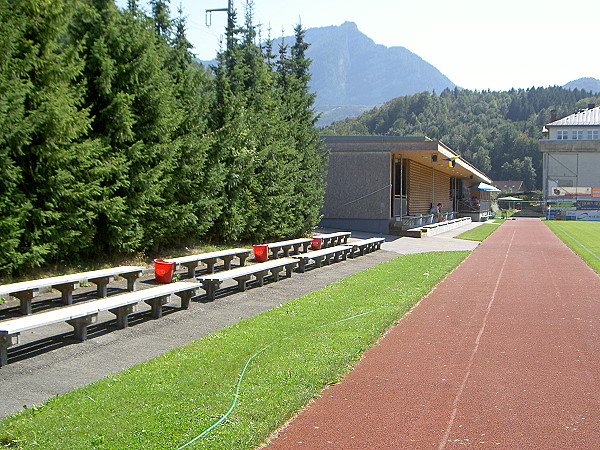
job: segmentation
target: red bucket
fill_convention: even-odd
[[[175,262],[165,261],[161,259],[154,259],[155,280],[160,283],[170,283],[172,280],[176,264]]]
[[[316,250],[321,249],[322,243],[322,239],[319,237],[313,237],[312,240],[311,245],[311,249]]]
[[[268,258],[268,245],[264,244],[260,244],[262,245],[254,245],[253,247],[255,260],[261,262],[265,262]]]

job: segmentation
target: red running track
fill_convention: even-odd
[[[538,219],[519,219],[506,222],[392,329],[340,383],[329,387],[270,442],[268,449],[451,449],[464,447],[526,449],[600,449],[600,278],[570,250]]]

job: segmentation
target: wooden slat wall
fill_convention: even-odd
[[[442,211],[446,212],[451,209],[450,200],[450,175],[443,173],[444,172],[434,171],[434,204],[442,203]]]
[[[432,201],[432,169],[409,159],[408,163],[407,186],[408,215],[429,213]]]

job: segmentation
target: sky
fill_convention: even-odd
[[[355,22],[359,30],[379,45],[404,47],[434,66],[458,86],[466,89],[503,91],[515,88],[543,87],[563,84],[582,77],[600,78],[600,50],[597,37],[600,26],[600,0],[580,0],[569,2],[562,0],[372,0],[254,0],[254,23],[261,24],[264,36],[270,27],[272,37],[291,36],[295,25],[301,23],[306,28],[339,25],[347,21]],[[211,15],[211,25],[207,26],[205,9],[227,8],[227,0],[171,0],[172,15],[181,5],[188,24],[188,38],[195,47],[193,51],[202,61],[214,58],[223,39],[226,17],[226,12],[216,12]],[[239,21],[243,21],[246,0],[233,0]],[[126,4],[126,0],[116,0],[119,6]]]

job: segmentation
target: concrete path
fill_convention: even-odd
[[[252,288],[245,292],[230,293],[210,303],[192,302],[188,311],[179,311],[177,302],[166,308],[164,318],[153,320],[143,313],[144,309],[140,306],[140,313],[134,315],[127,329],[117,330],[114,325],[114,316],[107,312],[100,315],[98,325],[89,327],[89,339],[83,343],[73,339],[71,326],[63,323],[31,330],[22,334],[22,344],[9,350],[9,365],[0,368],[0,417],[22,410],[23,406],[39,404],[52,397],[86,385],[103,377],[159,355],[171,349],[200,338],[237,322],[323,287],[340,279],[396,257],[400,254],[433,251],[471,250],[477,246],[477,242],[459,240],[451,237],[481,224],[476,223],[439,235],[421,239],[387,236],[382,250],[360,257],[293,276],[275,283],[267,283],[263,288]],[[17,315],[18,302],[12,301],[0,306],[0,320]],[[39,297],[48,297],[48,302],[34,302],[36,310],[54,307],[52,297],[57,298],[57,293]],[[140,288],[152,287],[152,276],[147,276],[138,283]],[[353,238],[373,237],[372,234],[353,233]],[[119,293],[119,289],[111,289],[112,294]],[[93,286],[86,290],[94,291]]]
[[[349,375],[338,384],[327,388],[320,397],[294,419],[267,448],[272,449],[439,449],[464,447],[526,449],[598,449],[600,443],[600,278],[538,219],[524,219],[506,222],[408,314],[372,349]]]

